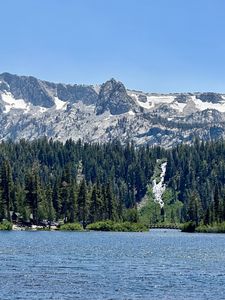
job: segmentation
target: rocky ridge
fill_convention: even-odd
[[[145,93],[141,91],[128,90],[121,82],[111,79],[99,86],[55,83],[45,81],[29,76],[18,76],[3,72],[0,76],[0,140],[10,139],[17,140],[24,138],[30,140],[43,136],[64,141],[69,138],[76,140],[80,139],[87,142],[104,142],[118,139],[122,141],[132,140],[137,144],[161,145],[167,148],[182,142],[190,143],[197,136],[204,140],[222,138],[225,134],[225,95],[216,93],[181,93],[167,94]]]

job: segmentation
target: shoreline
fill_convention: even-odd
[[[12,230],[13,231],[56,231],[61,230],[55,226],[51,226],[49,229],[49,227],[45,227],[36,225],[33,225],[30,227],[19,226],[15,224],[14,225],[13,223],[11,231]]]
[[[173,224],[161,225],[163,224],[157,225],[152,225],[144,227],[122,226],[126,224],[120,223],[116,223],[118,224],[99,222],[101,223],[95,223],[91,224],[84,229],[80,225],[71,223],[73,224],[68,223],[65,227],[63,226],[54,226],[56,225],[48,226],[39,225],[25,226],[21,226],[17,224],[10,224],[12,225],[1,229],[1,231],[64,231],[87,232],[94,231],[107,232],[148,232],[155,229],[164,230],[179,230],[185,233],[225,233],[223,226],[200,226],[195,228],[191,228],[192,230],[183,227],[182,224],[177,225]]]

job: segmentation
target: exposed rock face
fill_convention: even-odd
[[[181,94],[179,95],[174,99],[178,102],[181,103],[187,103],[187,101],[191,98],[189,94]]]
[[[118,138],[122,143],[132,139],[136,144],[160,145],[170,147],[182,142],[189,143],[197,136],[204,140],[216,139],[225,137],[225,95],[212,93],[151,94],[140,91],[127,90],[122,83],[112,79],[99,86],[57,84],[40,80],[33,77],[18,76],[3,72],[0,76],[0,140],[10,139],[17,140],[23,138],[31,140],[43,136],[64,141],[69,138],[76,140],[80,139],[86,142],[106,142]]]
[[[207,93],[203,93],[199,95],[196,96],[196,98],[202,100],[204,102],[219,103],[223,101],[224,100],[222,96],[220,94],[216,93],[209,92]]]
[[[138,100],[141,102],[146,103],[147,101],[147,96],[142,94],[141,93],[138,97]]]
[[[121,82],[117,82],[115,79],[111,79],[102,85],[100,90],[99,95],[96,106],[96,111],[97,115],[104,113],[105,111],[109,111],[112,115],[116,115],[121,114],[128,112],[131,108],[135,106],[135,104],[132,98],[128,95],[124,86]]]
[[[0,75],[0,81],[2,82],[0,85],[0,89],[10,92],[14,97],[16,99],[23,99],[25,102],[30,103],[35,106],[39,106],[49,108],[55,105],[54,97],[58,97],[63,101],[73,103],[80,101],[88,105],[96,103],[98,95],[92,87],[83,85],[71,85],[57,84],[39,80],[33,77],[20,76],[12,75],[8,73],[4,73]]]
[[[96,104],[98,97],[98,95],[93,88],[89,86],[79,85],[69,85],[57,84],[56,87],[57,91],[57,95],[60,99],[64,101],[68,101],[71,103],[75,103],[81,100],[84,104],[88,105],[92,104]]]
[[[41,81],[33,77],[29,77],[12,75],[8,73],[2,73],[4,74],[0,75],[0,80],[2,81],[6,88],[5,90],[9,92],[13,95],[15,99],[22,99],[26,102],[29,103],[29,102],[35,106],[40,106],[48,108],[52,107],[54,104],[54,102],[52,98],[47,91]]]

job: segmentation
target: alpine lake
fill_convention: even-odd
[[[0,231],[0,246],[0,299],[4,300],[25,299],[33,300],[44,299],[64,300],[71,299],[109,300],[158,299],[225,299],[225,238],[223,234],[211,234],[183,233],[178,230],[153,229],[148,232],[138,233],[97,232],[62,232],[38,231],[34,232],[24,231]]]

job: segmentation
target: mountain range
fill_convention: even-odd
[[[10,139],[14,140],[25,139],[30,140],[44,136],[62,141],[72,138],[74,140],[80,139],[85,142],[106,142],[117,138],[123,143],[129,140],[138,145],[142,144],[159,145],[166,147],[170,147],[182,142],[189,143],[197,136],[203,140],[217,139],[225,136],[225,94],[209,92],[201,93],[172,93],[168,94],[150,93],[127,89],[121,82],[111,79],[100,85],[87,85],[55,83],[44,81],[31,76],[19,76],[3,72],[0,76],[0,140]]]

